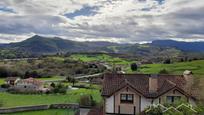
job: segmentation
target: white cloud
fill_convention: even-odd
[[[172,39],[195,40],[204,39],[204,31],[203,33],[204,25],[204,2],[201,0],[163,0],[163,2],[157,2],[160,0],[1,0],[0,5],[11,9],[15,12],[5,12],[0,10],[0,34],[17,35],[28,35],[29,33],[33,33],[43,35],[61,36],[65,38],[80,41],[95,41],[100,40],[104,41],[125,42],[145,42],[157,39]],[[80,15],[75,12],[86,7],[84,6],[94,7],[94,15]],[[71,19],[63,15],[71,13],[75,14],[75,18]],[[12,38],[6,41],[13,41]],[[22,39],[17,38],[17,41]]]

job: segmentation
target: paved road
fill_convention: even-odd
[[[76,79],[80,79],[87,78],[96,77],[102,75],[104,73],[96,73],[98,74],[86,75],[82,76],[74,77]]]
[[[91,109],[80,108],[80,115],[87,115],[90,110]]]

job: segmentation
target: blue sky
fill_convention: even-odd
[[[56,36],[71,40],[82,41],[106,41],[123,43],[128,42],[134,43],[135,42],[148,42],[159,39],[172,39],[182,41],[204,41],[204,4],[203,0],[0,0],[0,43],[6,43],[22,41],[36,34],[44,36]]]

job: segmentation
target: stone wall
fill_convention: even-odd
[[[76,112],[78,113],[80,109],[79,104],[52,104],[48,105],[44,105],[30,106],[15,107],[13,108],[0,108],[0,114],[13,113],[18,112],[33,111],[41,110],[56,109],[70,109],[78,111]]]
[[[46,110],[49,109],[49,105],[40,105],[36,106],[26,106],[22,107],[8,108],[1,108],[0,110],[0,114],[11,113],[19,112],[28,111],[42,110]]]

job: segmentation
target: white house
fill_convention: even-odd
[[[192,95],[187,89],[190,87],[188,86],[192,76],[191,74],[179,75],[159,75],[139,74],[105,74],[104,77],[103,85],[102,94],[104,101],[104,110],[106,114],[130,114],[132,115],[139,114],[144,111],[147,107],[152,105],[153,104],[173,103],[174,102],[181,99],[184,99],[190,103],[193,104],[195,103],[195,99]]]

